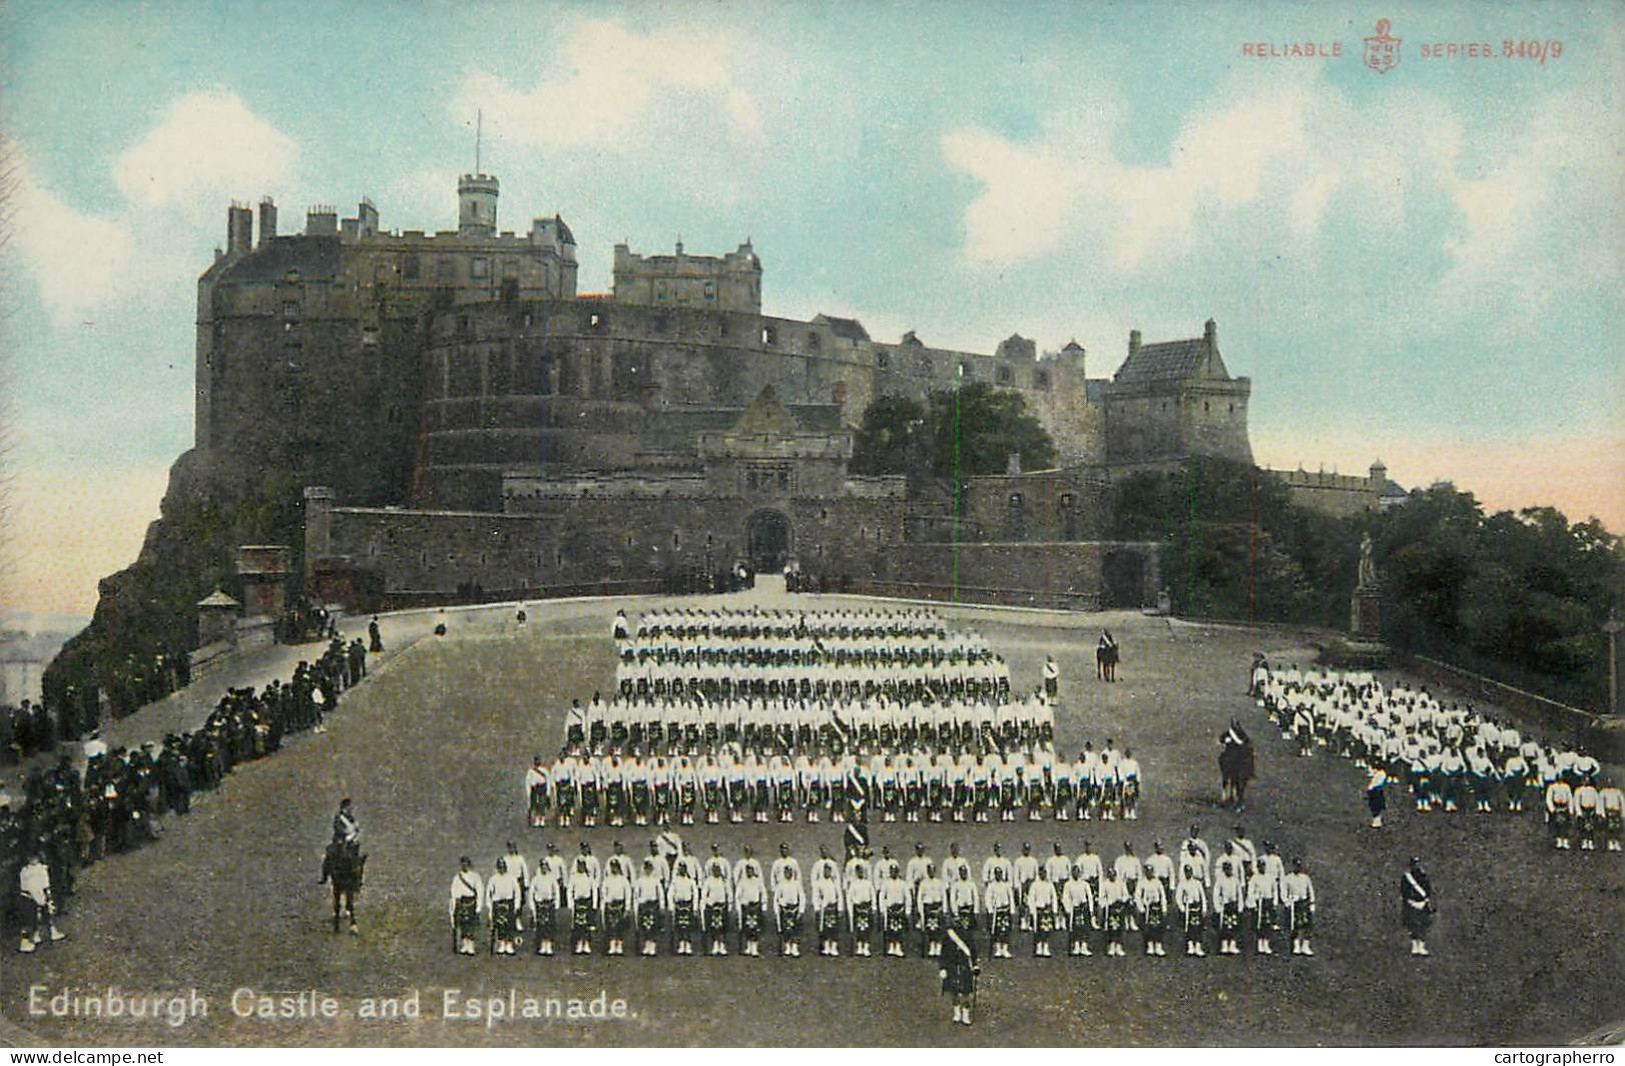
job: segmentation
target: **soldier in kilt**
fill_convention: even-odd
[[[922,954],[926,957],[937,957],[941,955],[943,939],[947,924],[947,904],[948,890],[947,883],[937,876],[935,863],[926,863],[926,875],[916,886],[916,902],[919,912],[918,918],[922,941]]]
[[[1062,894],[1062,910],[1067,917],[1069,940],[1069,954],[1073,956],[1088,956],[1092,954],[1088,941],[1089,932],[1096,926],[1094,908],[1094,886],[1085,878],[1082,865],[1074,864],[1072,873]]]
[[[519,909],[523,901],[523,887],[519,878],[511,871],[505,858],[499,857],[496,861],[494,874],[487,883],[488,902],[491,918],[491,954],[516,955],[519,918]]]
[[[1241,927],[1244,888],[1237,873],[1230,865],[1220,862],[1215,868],[1212,896],[1212,907],[1216,914],[1219,932],[1219,954],[1234,955],[1241,953],[1237,942]]]
[[[816,930],[820,943],[820,954],[829,957],[839,956],[840,924],[842,905],[842,896],[839,884],[832,875],[831,865],[821,863],[816,867],[811,890],[811,905],[815,918]]]
[[[453,932],[454,948],[458,954],[473,955],[477,953],[476,943],[480,930],[479,916],[485,894],[482,878],[473,870],[471,858],[465,856],[460,859],[460,869],[451,882],[449,914]]]
[[[607,955],[623,955],[625,939],[632,920],[633,899],[632,882],[626,875],[624,864],[612,860],[607,865],[601,888],[601,896]]]
[[[1035,769],[1026,779],[1025,796],[1026,816],[1029,821],[1043,821],[1043,811],[1048,804],[1046,783],[1041,773]]]
[[[1026,888],[1026,901],[1034,932],[1034,956],[1039,957],[1052,957],[1051,937],[1057,928],[1058,896],[1054,883],[1049,878],[1047,869],[1040,866],[1037,879]]]
[[[665,758],[657,760],[652,790],[653,816],[656,824],[661,826],[670,825],[675,805],[671,769],[666,765]]]
[[[1076,803],[1076,796],[1074,779],[1069,766],[1057,766],[1054,783],[1054,805],[1057,821],[1068,821],[1072,810]]]
[[[1167,924],[1167,891],[1162,879],[1149,875],[1140,879],[1136,888],[1136,903],[1140,912],[1146,955],[1165,956],[1164,940]]]
[[[740,929],[741,955],[757,958],[764,924],[764,910],[766,903],[766,888],[755,867],[746,865],[744,875],[736,887],[736,909]]]
[[[571,910],[571,929],[575,955],[591,954],[597,924],[599,904],[599,891],[597,883],[590,872],[585,858],[577,858],[575,871],[571,876],[567,889],[567,897]]]
[[[582,826],[589,827],[596,825],[599,814],[599,788],[596,776],[589,767],[587,771],[581,778],[579,784],[579,795]]]
[[[774,909],[779,937],[781,956],[800,957],[800,940],[807,899],[795,870],[792,866],[786,869],[782,879],[774,889]]]
[[[727,792],[726,799],[730,824],[739,824],[743,822],[747,799],[747,790],[744,766],[736,760],[731,768],[727,784]]]
[[[1175,904],[1179,911],[1185,938],[1185,955],[1201,957],[1205,955],[1204,940],[1206,913],[1206,894],[1200,880],[1190,877],[1180,881],[1175,892]]]
[[[1115,868],[1107,867],[1098,894],[1098,902],[1105,914],[1105,933],[1108,956],[1119,957],[1126,955],[1123,943],[1125,931],[1128,925],[1128,916],[1130,901],[1126,884],[1118,877]]]
[[[531,885],[531,907],[536,930],[536,951],[538,955],[551,956],[554,952],[554,932],[556,925],[559,900],[562,887],[557,856],[557,846],[550,843],[548,855],[539,860]]]
[[[674,950],[676,955],[693,955],[693,938],[699,928],[699,887],[686,865],[680,864],[675,869],[668,890],[668,898],[672,916]]]
[[[1271,938],[1279,928],[1279,882],[1270,873],[1265,863],[1260,861],[1247,881],[1246,892],[1246,903],[1253,923],[1255,938],[1255,949],[1258,954],[1273,954]]]
[[[725,875],[719,870],[713,869],[702,887],[701,898],[703,925],[709,946],[708,954],[714,956],[724,956],[728,954],[728,917],[730,905],[730,891]]]
[[[630,807],[628,793],[627,768],[622,765],[618,756],[612,758],[611,766],[606,772],[606,777],[604,786],[607,824],[612,827],[620,827],[625,826]]]
[[[900,876],[894,863],[888,877],[879,884],[879,907],[884,916],[884,939],[887,956],[903,957],[905,953],[904,944],[909,931],[910,890],[908,884]]]
[[[992,956],[998,958],[1010,958],[1010,942],[1014,924],[1015,897],[1013,887],[1007,879],[1005,871],[1002,867],[994,870],[994,878],[987,886],[985,892],[984,907],[989,917],[991,948]]]
[[[775,803],[778,814],[778,820],[782,823],[792,821],[797,807],[796,782],[792,769],[787,764],[781,768],[775,783]]]
[[[939,973],[943,992],[952,998],[954,1005],[954,1021],[959,1024],[971,1025],[975,993],[975,981],[980,972],[973,940],[961,934],[956,930],[949,930],[944,959]]]
[[[572,825],[579,802],[579,792],[575,774],[575,758],[567,755],[556,769],[554,783],[555,802],[558,815],[558,824],[562,827],[567,827]]]
[[[1426,956],[1430,954],[1426,946],[1426,940],[1430,930],[1436,906],[1432,896],[1431,882],[1421,865],[1419,858],[1412,857],[1408,869],[1401,881],[1401,898],[1404,924],[1411,938],[1411,955]]]
[[[1607,851],[1620,852],[1625,840],[1625,793],[1616,785],[1606,785],[1600,789],[1600,800],[1603,813],[1604,833],[1606,841],[1605,847]]]
[[[1292,935],[1293,955],[1314,956],[1311,942],[1314,932],[1315,893],[1312,882],[1302,868],[1302,860],[1294,859],[1291,872],[1283,876],[1281,889],[1283,902],[1287,910],[1289,927]]]
[[[533,760],[533,767],[527,772],[526,789],[527,793],[529,825],[533,828],[545,826],[548,818],[551,788],[549,775],[542,756],[538,754]]]
[[[952,917],[952,925],[967,941],[973,936],[976,928],[979,893],[975,884],[971,879],[968,865],[961,863],[957,866],[950,861],[948,868],[947,908]]]
[[[634,885],[637,930],[641,942],[640,953],[645,956],[655,956],[658,952],[658,941],[666,904],[666,888],[657,871],[655,858],[644,858],[641,875]]]
[[[846,890],[848,920],[854,941],[854,954],[863,957],[871,956],[876,896],[873,881],[866,876],[863,864],[852,867],[852,879]]]

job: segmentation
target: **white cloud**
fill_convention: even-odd
[[[222,88],[186,94],[171,103],[158,124],[116,159],[113,178],[122,194],[133,203],[145,207],[169,205],[231,192],[260,191],[287,177],[298,157],[295,142],[249,110],[238,95]]]
[[[14,238],[16,253],[35,278],[40,297],[52,319],[59,326],[69,325],[87,310],[122,293],[132,285],[133,240],[125,220],[79,212],[40,184],[26,157],[16,157],[17,195]]]
[[[224,233],[224,203],[231,195],[248,196],[286,179],[299,153],[290,139],[250,112],[237,95],[222,89],[183,95],[168,106],[155,126],[113,161],[112,178],[125,201],[102,214],[82,211],[43,180],[20,147],[14,147],[18,184],[14,242],[19,261],[34,277],[43,304],[57,328],[70,327],[99,307],[174,282],[199,268],[198,247],[206,249],[211,235],[217,244]]]
[[[739,58],[749,53],[747,44],[720,33],[675,26],[640,35],[614,19],[574,18],[563,22],[563,35],[545,74],[532,89],[517,88],[504,79],[482,70],[468,72],[451,106],[454,114],[463,120],[481,110],[491,131],[524,146],[583,147],[622,152],[635,151],[646,137],[671,136],[682,123],[662,122],[678,115],[691,119],[697,114],[718,119],[730,135],[752,141],[761,135],[762,120],[757,100],[739,81]],[[697,134],[693,128],[682,128],[685,137]]]
[[[1216,236],[1274,230],[1295,246],[1316,237],[1338,198],[1347,198],[1356,217],[1375,227],[1396,226],[1403,218],[1407,195],[1418,181],[1436,184],[1451,171],[1461,138],[1459,121],[1429,97],[1398,93],[1373,109],[1359,110],[1333,89],[1300,81],[1265,83],[1247,80],[1218,93],[1215,102],[1188,115],[1161,165],[1126,164],[1113,149],[1124,113],[1111,87],[1096,87],[1032,142],[1018,144],[976,126],[950,131],[941,140],[948,165],[975,177],[984,188],[967,208],[965,254],[972,262],[1007,263],[1039,256],[1063,244],[1099,248],[1098,264],[1126,275],[1139,274],[1185,256]]]

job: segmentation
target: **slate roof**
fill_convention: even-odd
[[[1145,344],[1127,357],[1114,376],[1114,381],[1119,384],[1188,379],[1195,377],[1228,380],[1229,376],[1218,350],[1203,337]]]
[[[291,268],[304,279],[337,277],[340,269],[340,239],[336,236],[295,236],[278,236],[265,245],[225,266],[216,277],[221,281],[274,282],[283,280]]]

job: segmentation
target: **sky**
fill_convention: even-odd
[[[11,0],[0,11],[0,118],[16,183],[0,275],[7,508],[0,553],[0,610],[36,617],[89,615],[99,578],[133,561],[165,488],[168,465],[192,443],[194,282],[224,240],[227,204],[276,197],[287,233],[310,205],[376,201],[386,228],[454,229],[456,175],[474,165],[476,115],[483,113],[482,167],[501,177],[501,224],[523,232],[531,217],[561,213],[579,240],[582,292],[609,289],[612,245],[721,254],[749,236],[764,264],[763,307],[781,316],[854,315],[881,341],[914,329],[928,344],[987,351],[1015,331],[1051,350],[1077,338],[1096,377],[1116,371],[1133,328],[1150,340],[1195,336],[1212,316],[1230,372],[1252,377],[1251,434],[1260,464],[1361,473],[1377,457],[1408,488],[1448,478],[1495,508],[1550,504],[1625,531],[1625,405],[1620,266],[1625,24],[1615,3],[846,3],[110,2]],[[1399,42],[1399,64],[1380,74],[1362,60],[1380,18]]]

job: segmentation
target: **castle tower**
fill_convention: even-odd
[[[463,236],[475,236],[494,237],[497,232],[497,203],[499,192],[499,182],[496,177],[482,173],[465,174],[460,177],[458,185],[459,203],[459,234]]]

